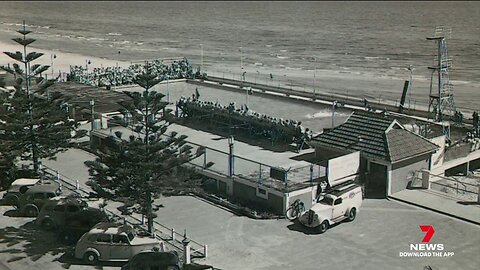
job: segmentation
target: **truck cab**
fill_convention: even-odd
[[[324,233],[331,225],[338,223],[344,220],[353,221],[357,214],[362,203],[362,191],[361,187],[355,184],[350,184],[348,185],[333,189],[331,192],[320,197],[316,203],[306,212],[299,217],[300,223],[309,228],[316,228],[320,233]]]

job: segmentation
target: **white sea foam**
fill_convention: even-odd
[[[308,119],[312,119],[323,118],[330,117],[332,116],[332,112],[328,110],[324,110],[317,112],[313,114],[308,114],[304,116]]]
[[[276,57],[280,59],[287,59],[290,57],[278,55]]]
[[[111,32],[106,35],[108,36],[121,36],[122,34],[121,33]]]

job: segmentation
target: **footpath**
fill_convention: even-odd
[[[480,225],[480,205],[477,201],[465,202],[441,192],[433,190],[419,189],[411,190],[407,189],[390,195],[389,198],[413,205],[439,213],[465,221],[479,225]]]

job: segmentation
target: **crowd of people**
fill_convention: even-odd
[[[132,64],[126,68],[116,66],[114,67],[109,67],[93,68],[90,72],[86,66],[70,66],[70,73],[67,78],[67,80],[100,87],[105,87],[123,85],[130,85],[134,83],[134,78],[138,75],[146,72],[147,71],[157,75],[157,78],[161,80],[170,80],[186,78],[197,78],[202,76],[199,69],[194,73],[193,68],[186,58],[179,60],[174,60],[169,66],[160,60],[156,60],[143,63],[145,64]]]
[[[272,144],[276,143],[287,144],[295,143],[299,151],[306,145],[304,143],[311,140],[313,135],[311,130],[303,127],[299,121],[273,117],[252,111],[245,104],[237,108],[235,102],[231,102],[227,107],[217,102],[205,101],[201,101],[193,94],[191,98],[181,97],[176,104],[175,116],[182,118],[193,119],[198,123],[207,123],[222,127],[232,128],[247,135],[258,138],[259,137],[270,140]]]

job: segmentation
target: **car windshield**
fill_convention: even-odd
[[[127,235],[129,240],[131,241],[135,238],[135,234],[134,234],[133,230],[129,232],[128,233]]]
[[[330,197],[326,196],[326,198],[325,196],[321,202],[320,200],[320,203],[328,205],[331,205],[329,206],[333,205],[333,199]]]

